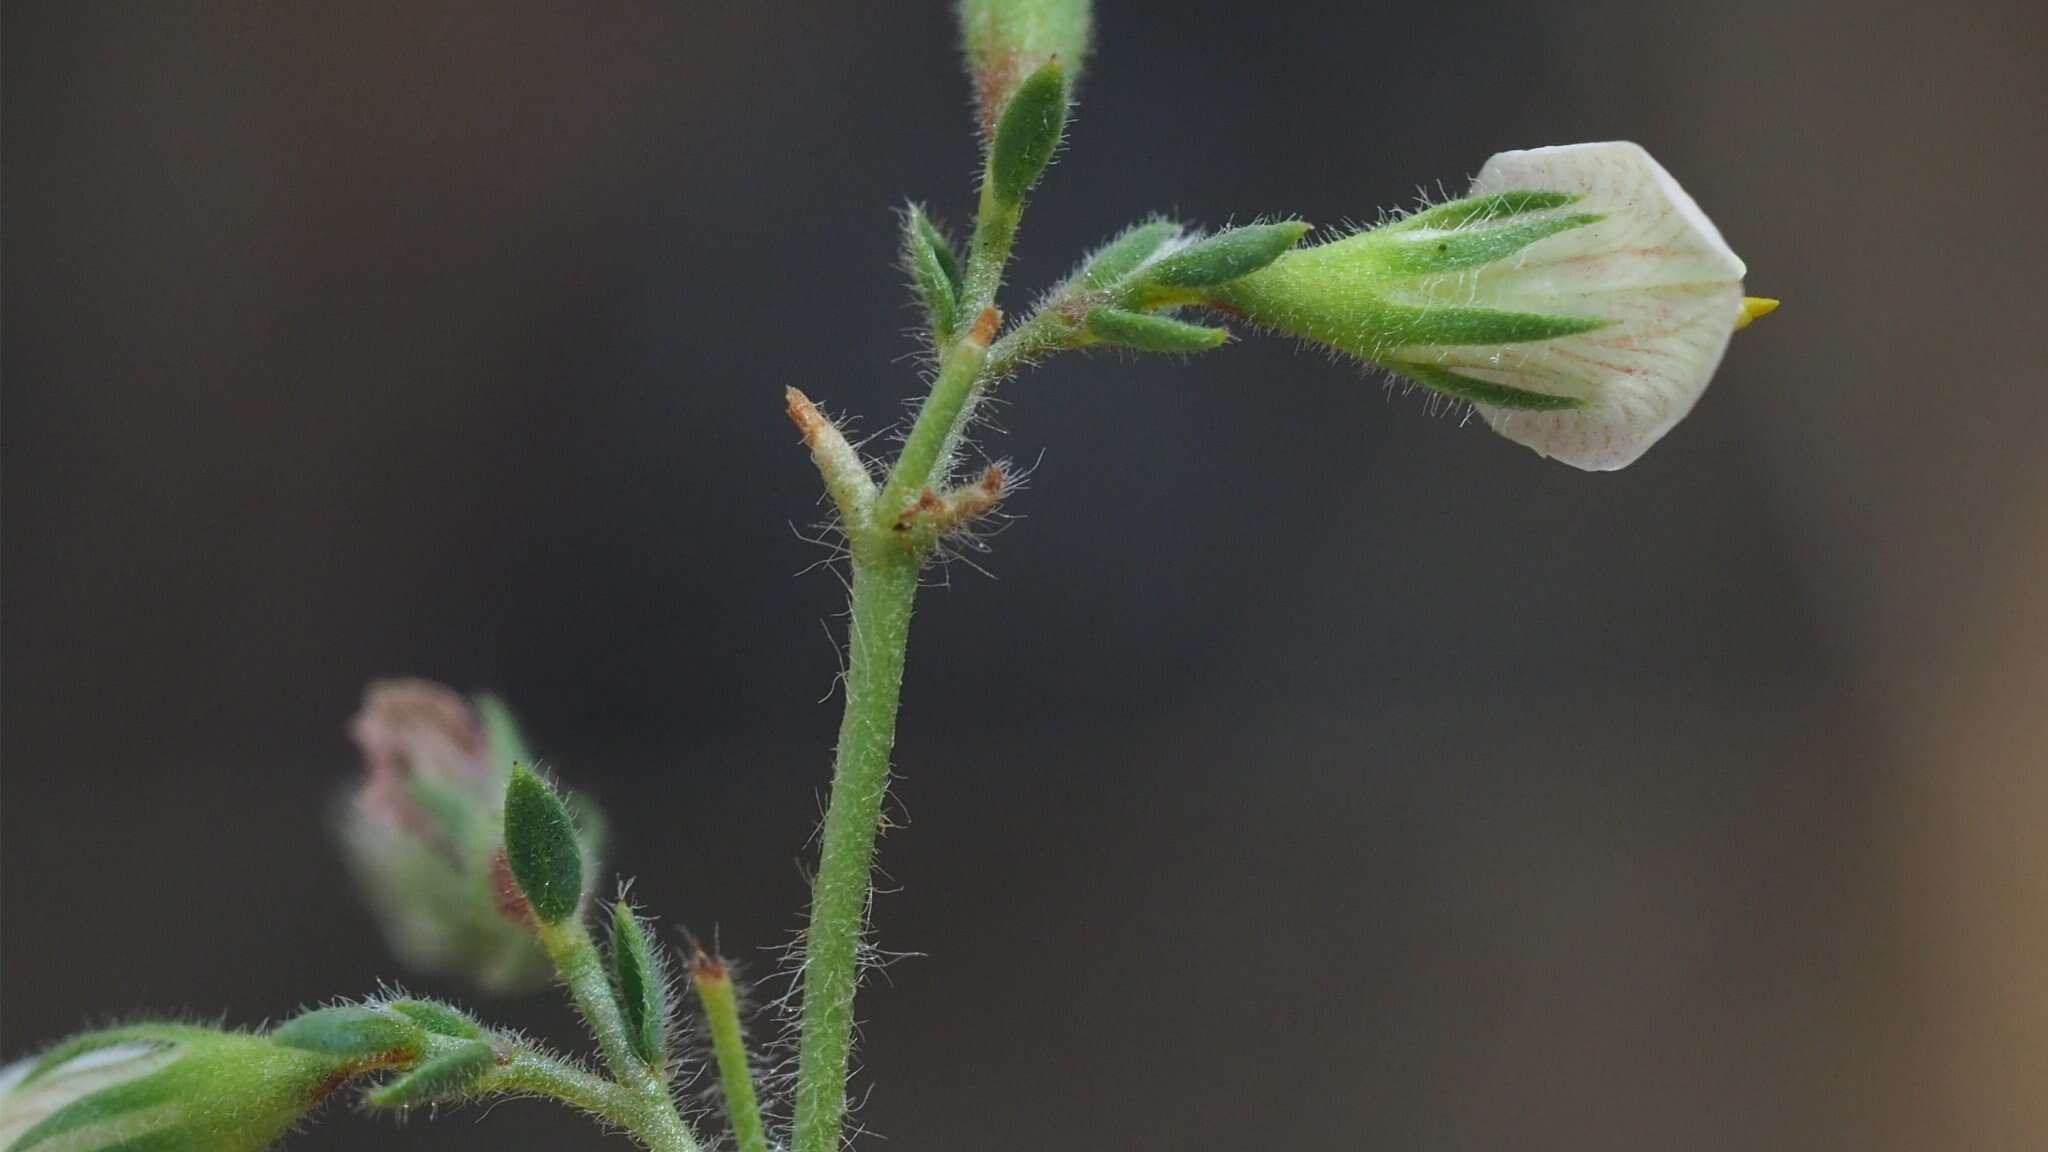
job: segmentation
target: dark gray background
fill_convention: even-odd
[[[2039,361],[2044,16],[2032,3],[1615,3],[1107,5],[1069,148],[1026,220],[1013,308],[1121,223],[1158,208],[1209,224],[1289,211],[1332,225],[1462,178],[1500,148],[1623,136],[1646,144],[1692,189],[1784,311],[1740,337],[1696,415],[1627,473],[1580,475],[1283,343],[1249,340],[1190,364],[1070,357],[1014,385],[991,449],[1040,464],[992,555],[925,599],[915,631],[880,940],[910,952],[865,999],[866,1124],[900,1149],[2026,1148],[2048,1144],[2048,606],[2048,398]],[[949,20],[928,5],[10,4],[5,8],[4,915],[0,1049],[12,1057],[87,1022],[148,1009],[261,1020],[395,976],[322,827],[353,767],[342,727],[367,677],[412,672],[506,692],[563,774],[609,804],[617,864],[654,908],[722,938],[760,974],[800,917],[803,861],[832,742],[836,583],[798,532],[823,514],[780,400],[790,383],[881,431],[917,385],[890,208],[908,195],[963,223],[975,157]],[[338,1110],[294,1148],[596,1147],[554,1109],[520,1103],[404,1130]],[[492,1010],[569,1042],[575,1024],[545,996]]]

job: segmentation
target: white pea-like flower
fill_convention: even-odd
[[[1744,264],[1686,191],[1641,147],[1624,141],[1502,152],[1485,163],[1467,196],[1328,243],[1290,251],[1260,271],[1224,286],[1210,302],[1275,329],[1333,346],[1471,405],[1497,432],[1548,456],[1587,470],[1612,470],[1633,462],[1693,408],[1708,384],[1735,330],[1777,303],[1743,296]]]
[[[1471,197],[1523,190],[1560,192],[1576,197],[1562,212],[1596,214],[1600,220],[1535,242],[1510,259],[1480,270],[1473,283],[1474,301],[1494,308],[1597,317],[1608,323],[1591,331],[1533,343],[1444,350],[1437,361],[1445,367],[1526,390],[1582,398],[1585,407],[1543,412],[1480,404],[1476,408],[1494,430],[1549,457],[1589,470],[1611,470],[1630,464],[1689,412],[1706,389],[1736,329],[1774,304],[1746,304],[1741,287],[1747,268],[1690,195],[1642,147],[1623,141],[1506,152],[1492,157],[1472,183]]]

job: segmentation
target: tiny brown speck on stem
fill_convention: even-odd
[[[984,348],[990,344],[1001,321],[1001,312],[993,307],[987,307],[978,315],[968,335],[969,341]]]

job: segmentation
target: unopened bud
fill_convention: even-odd
[[[350,731],[365,755],[366,778],[346,809],[342,832],[350,860],[386,935],[401,960],[422,971],[461,975],[488,992],[526,991],[544,985],[551,970],[515,888],[508,902],[503,860],[503,799],[515,759],[527,753],[510,713],[492,697],[471,701],[443,686],[418,679],[372,683]],[[594,860],[595,838],[586,834],[582,850]]]
[[[960,0],[958,14],[970,74],[974,80],[982,130],[990,134],[1023,80],[1057,58],[1070,81],[1078,78],[1093,30],[1090,0]]]

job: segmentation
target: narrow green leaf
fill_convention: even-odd
[[[1228,329],[1194,324],[1169,317],[1111,308],[1097,308],[1087,317],[1087,334],[1096,341],[1145,351],[1169,353],[1190,353],[1210,350],[1226,342],[1230,335]]]
[[[1300,220],[1231,228],[1195,242],[1166,256],[1146,268],[1139,280],[1146,288],[1190,288],[1220,285],[1260,270],[1291,249],[1312,227]]]
[[[470,1040],[424,1062],[410,1072],[367,1093],[365,1098],[370,1105],[381,1108],[405,1108],[460,1095],[496,1065],[496,1056],[489,1044]]]
[[[506,858],[514,878],[541,924],[558,924],[576,914],[582,898],[582,852],[570,814],[558,795],[527,767],[518,764],[509,783],[504,806]]]
[[[1058,59],[1046,62],[1019,86],[1001,115],[990,149],[988,164],[988,190],[997,203],[1011,207],[1018,206],[1046,168],[1062,137],[1068,113],[1067,85]]]
[[[401,1015],[428,1032],[441,1036],[462,1039],[472,1039],[482,1036],[482,1026],[467,1014],[447,1004],[433,1000],[408,998],[392,1001],[386,1005],[388,1009]]]
[[[1409,362],[1391,361],[1383,366],[1445,395],[1474,403],[1502,408],[1533,411],[1566,411],[1585,407],[1586,402],[1579,398],[1541,393],[1479,379],[1439,366]]]
[[[670,989],[660,961],[648,942],[644,925],[624,899],[614,903],[611,951],[615,986],[633,1047],[639,1058],[660,1076],[666,1057]]]
[[[903,258],[925,310],[934,339],[941,345],[951,340],[957,327],[961,274],[958,258],[950,242],[917,204],[907,206],[904,216]]]
[[[1164,245],[1181,234],[1184,229],[1177,222],[1161,219],[1133,225],[1090,255],[1070,283],[1084,290],[1102,289],[1115,285],[1136,270]]]
[[[416,1051],[422,1040],[419,1028],[410,1021],[393,1013],[362,1005],[336,1005],[303,1013],[275,1029],[269,1036],[273,1041],[284,1046],[350,1059],[357,1059],[404,1051]]]
[[[1577,195],[1553,191],[1512,191],[1497,194],[1461,199],[1441,204],[1398,220],[1378,230],[1384,232],[1424,229],[1457,229],[1476,222],[1483,222],[1562,207],[1581,199]]]

